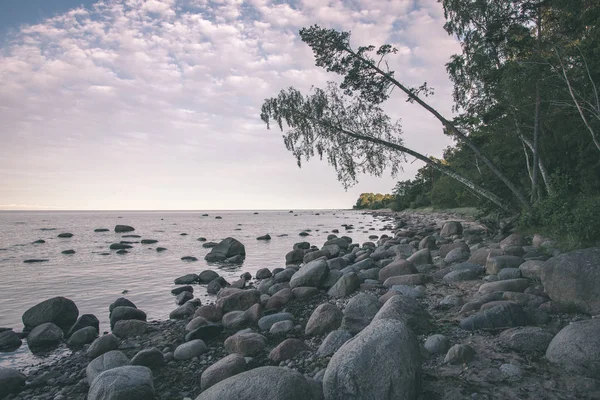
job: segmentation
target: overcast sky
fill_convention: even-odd
[[[290,86],[305,90],[336,78],[315,66],[310,49],[299,38],[298,29],[312,24],[352,31],[352,45],[392,43],[400,51],[388,60],[398,79],[415,87],[426,81],[436,89],[431,102],[448,116],[452,107],[451,86],[444,67],[450,55],[459,51],[458,43],[443,31],[443,10],[436,0],[361,0],[339,1],[317,0],[116,0],[112,1],[26,0],[0,2],[0,209],[259,209],[350,208],[361,192],[390,192],[397,180],[412,178],[422,163],[410,158],[398,178],[361,176],[360,183],[346,192],[327,163],[314,160],[298,168],[292,155],[284,147],[281,131],[267,129],[258,117],[263,100]],[[402,119],[405,143],[426,154],[438,156],[451,142],[443,136],[438,122],[396,92],[385,108],[393,117]]]

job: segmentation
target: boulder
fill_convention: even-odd
[[[124,366],[129,364],[129,360],[125,354],[120,351],[116,350],[112,350],[99,356],[94,359],[87,365],[86,370],[86,375],[88,383],[90,383],[101,373],[107,370],[118,367]]]
[[[470,252],[468,248],[459,247],[449,251],[444,258],[444,262],[447,264],[451,264],[461,262],[468,260],[470,256]]]
[[[270,297],[265,307],[266,310],[274,309],[277,310],[283,308],[293,297],[292,291],[288,288],[283,288],[285,289],[280,290]]]
[[[364,329],[369,324],[380,308],[380,304],[378,298],[372,294],[360,293],[359,294],[350,299],[344,310],[344,316],[342,320],[341,328],[349,331],[353,333],[357,333]]]
[[[296,249],[287,253],[285,257],[286,261],[286,265],[297,265],[302,263],[303,262],[304,254],[305,254],[304,250],[300,249]]]
[[[175,279],[174,283],[178,285],[188,285],[194,283],[198,281],[199,277],[197,274],[193,273],[189,274],[182,276]]]
[[[11,394],[17,393],[21,391],[25,387],[26,381],[26,376],[17,370],[15,369],[3,367],[0,366],[0,398],[4,398]]]
[[[190,292],[185,291],[180,293],[176,296],[176,297],[175,301],[177,305],[182,305],[188,301],[194,298],[193,294]]]
[[[431,281],[431,276],[424,274],[411,274],[407,275],[394,276],[387,279],[382,284],[387,287],[391,287],[395,285],[423,285]]]
[[[306,335],[323,335],[337,329],[340,325],[344,316],[344,315],[340,309],[334,305],[329,303],[325,303],[318,306],[311,315],[306,325],[305,332]]]
[[[114,328],[115,324],[119,321],[124,320],[135,320],[146,321],[146,313],[136,308],[124,306],[120,306],[113,309],[110,317],[110,321],[111,329]]]
[[[96,377],[91,384],[88,393],[87,400],[142,400],[153,399],[155,395],[152,372],[149,368],[141,366],[121,366],[103,372]]]
[[[289,283],[291,289],[296,287],[305,286],[319,287],[321,283],[325,280],[329,272],[329,268],[325,260],[317,260],[310,262],[299,269],[292,277]]]
[[[440,246],[438,253],[439,257],[445,258],[448,253],[453,250],[461,248],[466,252],[471,250],[469,248],[464,242],[453,242],[455,243],[451,243],[445,244]]]
[[[327,357],[331,356],[341,347],[349,340],[353,337],[352,333],[346,330],[337,330],[330,332],[320,345],[316,353],[320,357]]]
[[[424,348],[428,351],[429,354],[446,354],[450,348],[450,341],[445,335],[439,334],[430,335],[426,340],[424,344]]]
[[[264,235],[257,237],[257,241],[258,240],[266,241],[271,240],[271,236],[269,234],[265,234],[267,235]]]
[[[284,312],[278,313],[264,316],[258,321],[258,325],[261,331],[269,331],[273,324],[277,322],[288,320],[294,321],[294,317],[291,313]]]
[[[211,323],[211,324],[200,326],[186,334],[185,339],[186,341],[190,341],[199,339],[204,341],[208,341],[216,338],[222,333],[224,328],[222,324],[217,324]]]
[[[412,298],[401,295],[394,295],[388,299],[385,303],[373,318],[371,324],[377,320],[388,319],[398,320],[403,322],[416,333],[420,334],[430,331],[432,328],[432,316],[420,305],[418,301]]]
[[[526,278],[540,280],[542,279],[542,270],[545,268],[546,262],[541,260],[528,260],[523,263],[518,267],[520,271],[522,276]]]
[[[64,297],[55,297],[44,301],[28,309],[22,316],[22,321],[26,328],[31,329],[37,326],[48,322],[52,322],[60,328],[66,331],[75,323],[79,314],[79,310],[73,301]]]
[[[244,311],[246,310],[255,304],[260,303],[260,291],[253,289],[248,290],[242,290],[223,297],[219,298],[216,303],[217,308],[224,314],[225,314],[231,311]]]
[[[226,339],[224,343],[225,350],[231,354],[236,353],[246,356],[253,356],[259,353],[265,349],[267,340],[265,337],[257,333],[251,332],[239,332]]]
[[[83,347],[86,344],[92,343],[98,336],[98,331],[95,327],[91,326],[87,326],[74,332],[69,338],[67,342],[68,347],[77,348]]]
[[[256,279],[266,279],[271,277],[272,275],[271,271],[267,268],[260,268],[256,273]]]
[[[277,363],[282,361],[291,359],[300,353],[304,351],[311,350],[302,340],[293,338],[286,339],[278,345],[270,352],[269,357],[270,360]]]
[[[9,329],[0,333],[0,352],[11,352],[15,350],[21,346],[22,342],[19,336],[13,331]]]
[[[335,298],[345,297],[349,295],[355,291],[360,287],[360,278],[353,272],[346,274],[341,276],[329,290],[328,295]],[[333,271],[330,271],[330,275],[331,275]]]
[[[203,392],[221,381],[243,372],[246,370],[246,360],[242,355],[235,353],[227,356],[218,361],[206,369],[201,376],[201,388]]]
[[[87,350],[86,353],[90,359],[94,359],[99,356],[105,353],[118,348],[118,340],[116,336],[112,334],[106,334],[95,339]]]
[[[422,249],[416,252],[409,257],[408,256],[407,261],[411,262],[413,265],[417,266],[421,265],[432,264],[432,260],[431,253],[429,248],[422,248]]]
[[[164,357],[161,351],[153,347],[154,348],[144,349],[140,351],[131,359],[130,364],[133,365],[145,366],[151,369],[162,367],[165,363]]]
[[[326,250],[318,250],[314,251],[306,252],[303,258],[303,262],[306,264],[323,257],[327,258],[325,259],[331,258],[330,256],[330,252]]]
[[[111,312],[117,307],[124,306],[128,307],[137,308],[135,304],[129,300],[125,298],[121,297],[122,298],[119,298],[109,305],[109,313],[113,313]]]
[[[220,242],[217,246],[213,247],[209,253],[205,256],[205,260],[211,262],[222,262],[232,257],[240,256],[242,258],[246,256],[245,247],[241,242],[233,238],[229,237]]]
[[[595,315],[600,313],[600,247],[596,247],[562,254],[551,258],[546,262],[541,275],[544,288],[554,303],[565,309],[575,310]]]
[[[123,233],[130,232],[136,230],[132,227],[127,225],[116,225],[114,229],[115,232],[118,233]]]
[[[345,343],[332,357],[327,367],[323,380],[323,391],[326,400],[373,399],[398,399],[415,400],[420,395],[421,379],[421,358],[419,345],[415,336],[408,326],[400,321],[385,319],[373,322],[354,338]]]
[[[517,268],[525,261],[520,257],[516,256],[504,255],[497,256],[491,256],[487,258],[486,265],[486,272],[489,274],[498,274],[501,269],[506,268]]]
[[[175,350],[173,355],[176,360],[188,360],[198,356],[208,351],[207,347],[203,340],[199,339],[194,339],[178,346]]]
[[[467,344],[456,344],[449,349],[444,359],[444,363],[451,364],[467,364],[473,359],[475,355],[475,351],[472,347]]]
[[[457,235],[461,235],[463,231],[463,228],[461,223],[456,221],[447,221],[449,222],[445,222],[441,230],[440,235],[440,236],[447,237]]]
[[[499,337],[502,342],[508,347],[513,350],[525,353],[530,352],[546,352],[547,349],[554,336],[553,334],[540,327],[517,327],[508,329],[502,332]]]
[[[195,400],[242,400],[249,399],[272,400],[317,400],[318,398],[315,394],[311,385],[305,377],[300,373],[286,368],[270,366],[264,366],[243,372],[223,380],[217,383],[201,393]]]
[[[596,379],[600,373],[600,319],[590,319],[571,323],[561,330],[551,341],[546,351],[546,358],[552,363],[557,365],[563,370]]]
[[[62,330],[56,325],[50,322],[48,322],[37,326],[31,331],[27,337],[27,342],[30,349],[44,349],[58,345],[62,341],[64,334]]]
[[[288,333],[294,329],[295,325],[293,321],[289,320],[284,320],[286,321],[281,321],[274,323],[271,327],[269,331],[269,333],[275,335]]]
[[[189,301],[172,311],[169,316],[170,319],[184,319],[191,318],[195,313],[197,309],[197,304],[193,301]]]
[[[460,322],[460,328],[471,331],[480,329],[487,330],[492,330],[512,327],[523,326],[527,324],[527,317],[521,306],[517,304],[508,302],[503,302],[503,303],[492,306],[488,308],[468,317]]]
[[[124,338],[137,336],[142,335],[148,331],[149,327],[146,321],[131,319],[133,320],[120,320],[116,322],[112,330],[113,334],[120,338]]]
[[[202,284],[207,284],[216,279],[219,278],[219,274],[217,272],[210,270],[203,270],[198,276],[198,282]]]
[[[379,271],[379,281],[383,283],[385,281],[389,278],[392,277],[411,274],[417,274],[418,271],[412,262],[403,259],[399,259],[393,261]]]
[[[222,314],[220,310],[213,304],[205,305],[200,307],[196,310],[194,314],[194,318],[197,317],[203,317],[207,320],[213,322],[217,322],[221,320]]]
[[[483,283],[479,288],[478,292],[482,294],[490,293],[495,292],[503,292],[507,291],[514,292],[522,292],[529,287],[530,283],[528,279],[520,278],[516,279],[511,279],[493,282]]]
[[[91,314],[82,314],[73,325],[68,332],[66,336],[68,338],[75,332],[85,327],[91,326],[95,328],[99,333],[99,320],[95,315]]]

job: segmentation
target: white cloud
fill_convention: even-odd
[[[414,11],[412,0],[302,1],[293,5],[265,0],[107,0],[87,9],[79,8],[31,26],[22,27],[16,36],[0,46],[0,117],[1,123],[0,180],[11,189],[0,193],[0,204],[50,204],[49,198],[62,208],[196,208],[349,207],[359,191],[389,191],[395,180],[366,178],[362,184],[345,194],[331,169],[315,161],[299,171],[292,156],[285,151],[279,131],[267,131],[258,116],[262,100],[291,85],[306,90],[337,78],[314,66],[311,50],[298,38],[298,28],[314,24],[353,31],[353,44],[393,43],[400,51],[389,62],[399,78],[416,87],[427,79],[438,90],[431,102],[447,113],[451,107],[450,86],[443,67],[450,54],[459,50],[457,44],[444,33],[441,6],[434,0],[422,1]],[[441,136],[438,124],[398,94],[386,106],[391,115],[404,118],[407,142],[422,151],[438,155],[448,142]],[[102,197],[117,187],[126,188],[135,181],[136,205],[126,195]],[[164,182],[177,182],[178,197],[160,187]],[[310,190],[325,187],[325,195],[316,198]],[[90,196],[90,182],[94,183],[95,196]]]

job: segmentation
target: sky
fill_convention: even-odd
[[[137,210],[316,209],[350,208],[362,192],[390,193],[397,180],[411,179],[423,163],[408,157],[399,176],[360,176],[358,184],[346,190],[336,179],[336,172],[324,161],[314,159],[298,168],[292,154],[285,149],[280,130],[268,130],[259,117],[262,101],[291,86],[306,91],[340,78],[315,66],[310,48],[299,39],[298,30],[313,24],[352,32],[352,46],[390,43],[400,50],[387,60],[396,77],[411,87],[427,82],[436,92],[428,101],[446,115],[451,117],[452,87],[444,67],[450,56],[460,51],[459,43],[443,31],[443,10],[437,0],[89,0],[22,0],[0,1],[0,209]],[[440,157],[444,148],[453,143],[443,135],[440,123],[396,91],[384,106],[389,115],[402,121],[404,144],[424,154]]]

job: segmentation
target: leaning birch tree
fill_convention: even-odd
[[[406,94],[409,102],[418,104],[440,121],[446,133],[465,144],[510,190],[521,207],[530,205],[518,187],[506,177],[482,151],[454,124],[422,99],[431,93],[426,84],[418,88],[410,88],[397,80],[385,61],[387,55],[396,53],[396,49],[386,43],[376,50],[374,46],[364,46],[354,49],[349,45],[350,33],[314,26],[300,30],[300,38],[312,48],[317,65],[344,77],[338,88],[331,82],[326,89],[314,89],[311,95],[305,96],[293,88],[281,91],[277,97],[266,99],[262,107],[261,118],[269,128],[273,120],[283,132],[286,148],[292,152],[300,165],[303,159],[307,160],[316,155],[327,160],[335,169],[341,182],[347,187],[355,183],[359,172],[381,176],[386,168],[390,166],[392,175],[397,173],[406,153],[428,164],[464,185],[477,195],[485,198],[503,210],[511,212],[517,211],[513,203],[476,184],[451,168],[402,145],[400,124],[392,122],[379,105],[389,98],[393,89],[397,88]],[[378,59],[373,58],[373,51]]]

